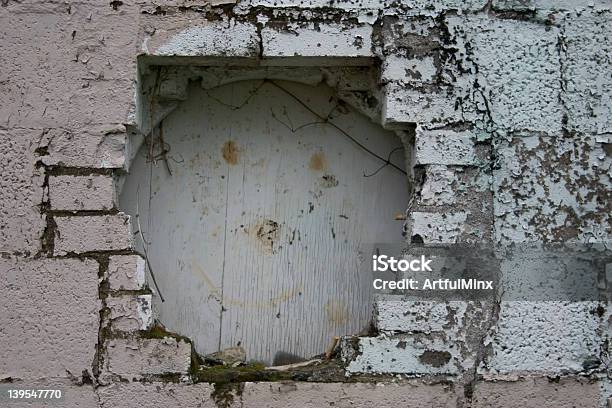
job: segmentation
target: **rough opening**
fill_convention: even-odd
[[[402,222],[397,220],[407,206],[409,191],[403,144],[395,134],[385,130],[335,96],[334,91],[324,84],[312,86],[287,81],[244,80],[207,89],[194,82],[189,85],[187,98],[163,121],[141,147],[133,160],[120,197],[121,208],[136,219],[138,247],[147,256],[165,300],[154,304],[158,319],[171,330],[191,338],[198,353],[204,355],[233,347],[237,358],[277,365],[296,362],[324,352],[333,337],[366,331],[371,320],[370,276],[364,276],[358,265],[364,243],[402,241]]]

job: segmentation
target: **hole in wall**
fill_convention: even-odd
[[[402,223],[395,219],[407,206],[409,191],[402,140],[337,98],[333,90],[324,84],[311,86],[289,81],[241,80],[206,90],[194,81],[188,86],[188,96],[158,127],[151,138],[159,143],[144,142],[133,159],[120,196],[120,207],[138,221],[137,248],[146,252],[165,300],[154,304],[157,319],[169,329],[192,339],[197,352],[204,355],[232,347],[242,347],[248,359],[271,365],[294,363],[324,352],[333,337],[368,331],[371,318],[371,276],[364,276],[358,265],[360,245],[373,242],[402,242]],[[380,158],[388,159],[394,166],[386,165]],[[329,118],[336,128],[320,118]],[[337,129],[345,130],[353,140]]]

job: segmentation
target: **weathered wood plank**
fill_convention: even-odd
[[[366,328],[370,320],[369,294],[370,277],[357,272],[358,246],[369,243],[401,241],[401,225],[393,216],[405,209],[407,202],[407,178],[388,166],[369,179],[362,176],[382,166],[380,162],[328,124],[313,124],[292,132],[287,126],[295,128],[317,120],[310,112],[281,90],[266,83],[239,110],[228,107],[245,101],[260,82],[248,81],[226,85],[207,92],[193,86],[189,99],[164,122],[164,138],[171,147],[170,156],[181,163],[170,162],[175,174],[170,178],[161,164],[153,167],[152,223],[150,256],[167,301],[158,307],[161,320],[170,328],[193,338],[199,352],[206,353],[241,344],[250,359],[281,364],[323,352],[333,336],[354,333]],[[369,148],[384,157],[401,143],[396,137],[350,109],[343,108],[334,120]],[[323,115],[337,104],[331,90],[323,86],[314,88],[292,83],[281,83]],[[122,203],[131,203],[136,183],[147,184],[149,167],[141,153],[135,163],[123,191]],[[393,162],[403,167],[403,150],[393,155]],[[148,199],[141,186],[141,211]]]

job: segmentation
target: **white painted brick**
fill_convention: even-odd
[[[475,63],[478,67],[479,83],[483,84],[482,94],[487,97],[492,121],[499,127],[508,130],[525,130],[549,132],[556,135],[561,131],[563,111],[560,100],[561,90],[561,65],[559,61],[558,43],[560,34],[558,26],[506,19],[494,19],[478,16],[460,21],[462,33],[467,25],[472,33],[468,33]],[[585,58],[580,50],[580,59]]]
[[[443,332],[447,331],[452,327],[460,327],[467,307],[467,302],[457,301],[444,302],[426,301],[386,300],[376,301],[376,325],[379,330],[388,331],[413,332],[431,333],[432,332]]]
[[[122,213],[116,215],[94,216],[80,216],[54,217],[57,227],[54,249],[54,255],[64,255],[68,253],[81,253],[93,251],[123,250],[132,248],[133,242],[130,224],[130,217]]]
[[[413,18],[407,13],[403,12],[397,16],[398,20],[392,24],[386,24],[386,29],[382,31],[382,46],[389,56],[398,51],[402,54],[407,49],[416,54],[420,54],[430,52],[440,47],[440,40],[436,22],[431,16],[418,18]]]
[[[417,90],[407,89],[399,83],[394,82],[386,85],[384,89],[382,115],[383,125],[388,128],[399,127],[408,124],[438,123],[438,124],[454,122],[460,119],[460,115],[455,106],[455,96],[443,89],[436,93],[425,93]]]
[[[443,165],[429,165],[426,169],[424,182],[420,192],[420,203],[424,205],[442,205],[455,203],[456,198],[453,189],[453,184],[456,180],[455,173]]]
[[[420,334],[418,335],[406,335],[370,337],[359,337],[358,342],[358,349],[352,360],[348,361],[347,371],[353,373],[396,373],[419,374],[458,374],[458,352],[457,347],[452,348],[452,343],[430,335]]]
[[[372,57],[371,43],[372,27],[368,25],[348,27],[340,24],[325,24],[320,26],[320,30],[315,30],[314,26],[304,27],[296,27],[289,31],[279,31],[273,28],[264,28],[261,33],[264,47],[264,57],[290,57],[294,56],[315,57]]]
[[[422,238],[424,243],[455,243],[463,230],[463,226],[467,217],[467,212],[440,213],[412,212],[410,215],[409,224],[410,236],[418,235]]]
[[[108,272],[108,278],[109,288],[112,290],[139,290],[143,288],[145,283],[145,269],[146,261],[139,255],[118,255],[109,257]]]
[[[446,10],[450,9],[469,10],[480,10],[486,5],[487,1],[485,0],[406,0],[401,3],[405,7],[416,10],[422,13],[425,10]]]
[[[328,0],[284,0],[280,1],[276,0],[245,0],[237,2],[243,7],[247,10],[252,7],[266,7],[270,8],[281,7],[292,7],[305,9],[331,7],[332,5]],[[349,0],[340,0],[333,3],[333,8],[345,10],[376,9],[383,8],[385,4],[384,0],[361,0],[357,2]]]
[[[49,177],[49,199],[52,210],[68,210],[72,211],[83,210],[111,210],[114,206],[114,198],[115,194],[112,177],[104,175],[91,175],[87,176],[53,176]]]
[[[569,127],[580,132],[612,133],[612,79],[609,74],[612,69],[612,41],[609,28],[612,23],[612,16],[610,12],[599,12],[595,10],[589,10],[583,12],[569,15],[564,20],[564,35],[566,50],[565,73],[566,91],[563,96],[567,111]],[[606,8],[610,9],[609,1]]]
[[[155,33],[149,41],[144,43],[145,51],[148,55],[162,56],[196,56],[239,57],[252,57],[257,56],[259,49],[259,42],[255,24],[237,22],[232,20],[228,22],[208,22],[204,25],[194,25],[190,22],[178,32],[172,31]]]
[[[145,295],[136,295],[110,296],[106,298],[106,304],[110,312],[109,318],[112,329],[119,331],[129,331],[146,330],[150,328],[153,322],[152,307],[152,295],[147,294]]]
[[[403,83],[414,84],[431,83],[435,81],[437,73],[437,69],[434,63],[434,58],[430,56],[416,57],[406,57],[391,55],[385,58],[382,69],[381,78],[383,82],[390,82],[395,81]]]
[[[557,373],[562,371],[577,372],[582,371],[584,362],[588,359],[598,358],[600,355],[601,339],[598,333],[600,319],[596,311],[599,303],[590,301],[581,302],[543,301],[502,301],[496,332],[492,340],[493,354],[487,365],[487,370],[494,373],[510,373],[518,371],[528,371],[544,373]]]
[[[169,337],[159,339],[112,339],[107,342],[104,363],[104,371],[103,378],[107,379],[114,374],[127,379],[138,378],[143,375],[176,374],[187,374],[191,363],[191,345],[187,342]]]
[[[457,132],[449,130],[428,130],[418,127],[417,129],[415,143],[415,164],[419,165],[430,164],[457,165],[472,165],[476,163],[475,147],[472,135],[468,132]]]
[[[584,242],[595,239],[603,241],[610,240],[609,222],[604,221],[603,214],[609,214],[609,201],[600,199],[608,194],[612,172],[612,159],[592,137],[584,134],[578,134],[573,137],[544,137],[537,135],[515,137],[496,146],[496,167],[493,171],[493,181],[496,240],[506,243],[532,241],[544,241],[557,242],[575,239]]]
[[[600,7],[605,9],[609,9],[611,5],[610,0],[493,0],[492,5],[493,9],[498,10],[527,11],[534,11],[534,10],[550,12],[550,11],[571,10],[582,10],[595,7]]]

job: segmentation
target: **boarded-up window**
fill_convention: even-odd
[[[188,99],[164,120],[161,130],[171,175],[162,159],[151,162],[146,143],[135,158],[122,191],[122,208],[138,218],[147,243],[147,253],[166,301],[155,305],[160,320],[167,328],[192,338],[199,353],[204,354],[239,345],[246,350],[247,358],[271,364],[285,363],[324,352],[332,336],[357,333],[367,328],[370,320],[369,296],[371,281],[358,267],[360,246],[372,242],[401,242],[401,223],[393,219],[406,208],[408,194],[407,177],[388,165],[371,177],[363,177],[385,164],[330,124],[321,122],[311,109],[345,130],[360,143],[385,159],[392,150],[391,162],[405,169],[401,140],[335,98],[332,90],[323,85],[315,87],[286,82],[272,82],[242,81],[207,90],[191,84]]]

